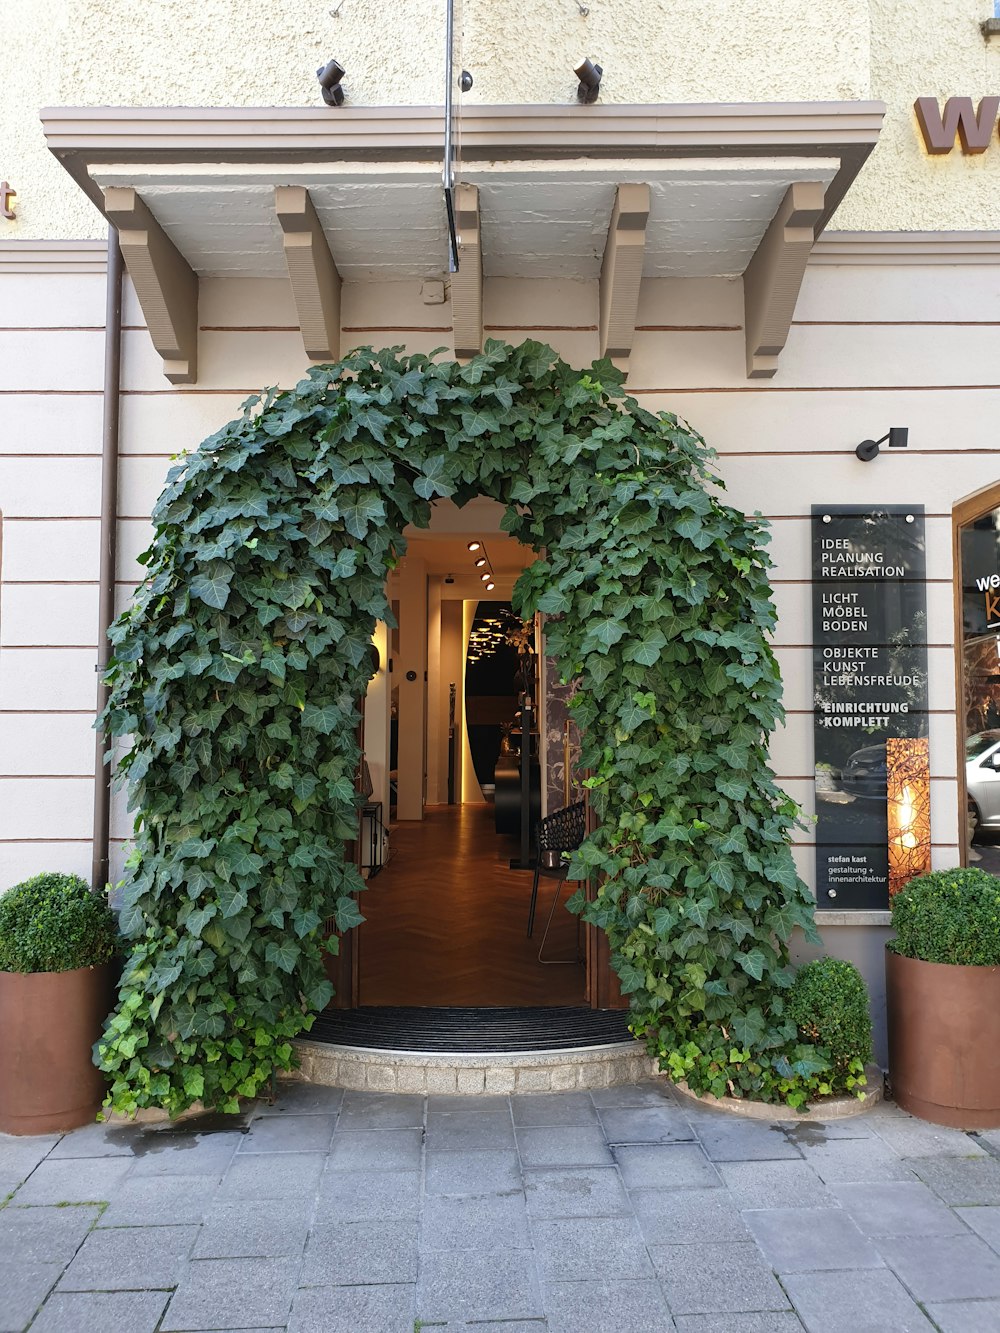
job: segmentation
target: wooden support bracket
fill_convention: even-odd
[[[650,203],[648,184],[621,184],[618,188],[609,228],[600,281],[600,356],[609,356],[620,369],[627,370],[633,342],[639,297]]]
[[[743,277],[747,377],[752,378],[770,378],[776,373],[779,356],[786,342],[805,269],[815,240],[816,228],[824,209],[825,186],[818,182],[797,182],[789,186]]]
[[[197,380],[198,308],[198,278],[189,265],[167,236],[135,189],[131,187],[109,187],[104,190],[105,214],[118,231],[121,250],[155,349],[162,358],[164,375],[172,384],[193,384]]]
[[[332,360],[340,355],[341,280],[308,190],[300,186],[279,186],[274,189],[276,214],[283,233],[283,245],[293,296],[306,353],[312,360]]]
[[[460,184],[456,190],[456,226],[460,240],[459,253],[459,271],[450,275],[451,301],[455,358],[466,360],[482,351],[483,339],[482,305],[483,301],[482,259],[478,197],[478,187],[468,184]]]

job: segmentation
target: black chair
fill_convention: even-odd
[[[586,802],[578,801],[540,820],[537,827],[537,851],[528,916],[527,937],[532,937],[540,877],[544,862],[556,872],[556,882],[552,901],[538,954],[539,962],[575,962],[579,960],[543,960],[542,954],[568,868],[568,861],[563,854],[574,851],[581,845],[586,834]]]

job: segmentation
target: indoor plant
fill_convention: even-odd
[[[0,1131],[13,1134],[43,1133],[73,1128],[94,1119],[104,1097],[104,1079],[93,1063],[92,1050],[112,1002],[112,964],[117,944],[116,919],[102,896],[92,893],[85,881],[74,875],[44,872],[12,888],[0,898]]]
[[[892,899],[892,923],[897,936],[887,944],[887,994],[890,1073],[895,1098],[901,1107],[932,1122],[964,1129],[1000,1128],[1000,1070],[995,1055],[1000,1046],[1000,879],[978,868],[956,868],[927,875],[911,881]]]

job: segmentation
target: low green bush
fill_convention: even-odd
[[[43,873],[11,888],[0,897],[0,971],[24,973],[68,971],[109,962],[117,948],[116,918],[102,897],[92,892],[86,882],[78,876],[59,873]]]
[[[798,970],[786,1001],[786,1010],[796,1024],[801,1037],[829,1055],[835,1074],[835,1081],[843,1085],[852,1073],[862,1070],[872,1051],[872,1029],[867,988],[859,970],[849,961],[832,958],[822,958],[806,964]]]
[[[1000,878],[978,868],[957,867],[915,878],[892,897],[892,924],[897,936],[887,946],[901,956],[929,962],[971,966],[1000,966]]]

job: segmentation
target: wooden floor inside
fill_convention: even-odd
[[[387,866],[370,882],[360,901],[366,921],[359,931],[361,1005],[504,1006],[583,1005],[585,1001],[585,969],[582,963],[547,967],[536,959],[556,881],[542,876],[533,939],[525,938],[533,873],[510,870],[508,862],[517,852],[516,843],[495,833],[492,806],[457,805],[427,808],[424,820],[399,823],[391,829],[392,856]],[[545,958],[574,958],[577,940],[577,919],[558,907],[546,943]],[[563,903],[577,886],[565,882],[560,893]]]

